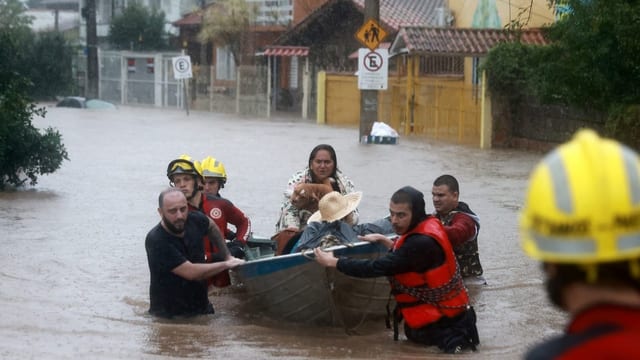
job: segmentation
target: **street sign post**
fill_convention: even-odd
[[[184,79],[192,78],[192,71],[190,57],[185,55],[183,49],[183,56],[172,57],[172,63],[174,78],[181,81],[181,84],[184,90],[185,98],[185,103],[186,114],[189,115],[189,96],[188,87],[185,83]]]
[[[365,46],[370,49],[373,50],[377,49],[379,45],[387,35],[387,32],[379,25],[377,21],[373,19],[370,19],[364,23],[355,34],[356,38]]]
[[[358,89],[363,90],[386,90],[388,86],[388,49],[379,49],[372,51],[365,48],[360,48],[358,54]]]
[[[178,56],[172,58],[172,62],[174,73],[174,78],[177,80],[184,79],[192,77],[192,71],[190,57],[188,56]]]

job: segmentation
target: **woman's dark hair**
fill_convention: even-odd
[[[325,144],[320,144],[314,147],[309,156],[308,165],[309,169],[311,169],[312,162],[315,158],[320,150],[325,150],[329,152],[331,158],[334,163],[334,168],[332,173],[330,177],[337,179],[336,174],[338,170],[337,158],[336,153],[334,149],[331,145]],[[315,176],[312,171],[311,174],[312,180],[315,184],[316,181]]]

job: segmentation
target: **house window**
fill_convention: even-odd
[[[298,87],[298,70],[299,66],[298,58],[297,56],[293,56],[292,58],[291,56],[289,80],[290,88],[293,89],[297,89]]]
[[[475,85],[479,85],[481,81],[481,73],[479,68],[480,64],[480,58],[474,57],[472,60],[472,84]]]
[[[420,56],[420,74],[425,75],[447,75],[464,76],[464,58],[460,56]]]
[[[229,51],[228,47],[220,47],[216,49],[216,78],[220,80],[235,80],[236,70],[235,63],[233,58],[233,54]]]

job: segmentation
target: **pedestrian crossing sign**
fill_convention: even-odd
[[[365,22],[363,26],[359,28],[355,35],[358,40],[365,46],[371,50],[377,49],[382,40],[387,36],[387,32],[379,25],[377,21],[373,19],[369,19],[369,20]]]

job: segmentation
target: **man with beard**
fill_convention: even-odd
[[[450,175],[441,175],[434,181],[432,189],[432,200],[435,211],[434,215],[441,221],[444,227],[455,253],[460,269],[461,274],[464,279],[467,286],[474,285],[487,284],[482,276],[483,272],[478,253],[478,235],[480,227],[479,218],[469,207],[465,202],[459,201],[459,185],[457,179]]]
[[[215,223],[199,212],[189,212],[185,195],[179,189],[170,188],[160,193],[158,213],[162,216],[160,223],[150,230],[145,241],[145,245],[150,273],[150,313],[157,316],[169,318],[176,316],[190,316],[215,313],[207,295],[206,279],[221,272],[242,264],[243,260],[229,256],[223,261],[212,263],[205,263],[205,255],[202,240],[204,236],[219,236],[219,230]]]
[[[394,340],[398,339],[398,324],[404,319],[404,332],[409,340],[429,346],[437,346],[446,353],[457,353],[467,349],[475,350],[479,343],[475,313],[469,302],[469,298],[456,264],[456,259],[444,228],[438,219],[425,213],[424,195],[413,187],[405,186],[392,195],[389,206],[390,219],[394,230],[400,237],[394,241],[381,234],[369,234],[358,238],[362,240],[382,243],[392,250],[386,255],[373,260],[365,259],[337,258],[319,248],[314,250],[317,262],[324,266],[335,267],[344,274],[357,277],[369,277],[388,276],[397,305],[393,312],[394,316]]]
[[[523,250],[527,255],[542,262],[547,292],[552,303],[570,315],[571,319],[563,334],[536,347],[527,354],[527,359],[640,359],[640,348],[637,344],[640,337],[640,159],[635,151],[613,140],[601,138],[593,130],[581,130],[568,142],[558,147],[540,161],[531,174],[524,206],[520,215],[520,227]]]

